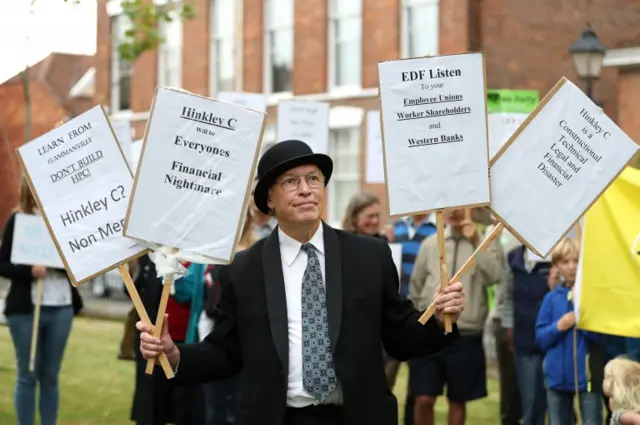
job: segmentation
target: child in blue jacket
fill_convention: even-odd
[[[552,253],[552,264],[557,268],[563,282],[546,295],[541,306],[536,323],[536,341],[545,354],[544,363],[544,372],[547,391],[547,403],[549,418],[549,425],[565,425],[574,423],[573,416],[574,412],[573,405],[576,390],[574,356],[574,338],[576,338],[576,347],[575,360],[577,367],[579,402],[583,425],[601,425],[603,421],[602,413],[603,405],[601,394],[591,390],[588,341],[599,342],[595,334],[575,329],[574,306],[572,300],[572,288],[575,281],[580,248],[577,241],[572,239],[563,239]]]

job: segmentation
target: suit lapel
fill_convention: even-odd
[[[280,252],[278,231],[274,230],[266,239],[263,247],[262,260],[268,314],[272,336],[277,351],[280,357],[285,373],[288,369],[288,323],[286,297]]]
[[[339,238],[337,232],[329,226],[323,223],[324,228],[323,230],[325,250],[325,273],[327,306],[327,310],[329,326],[329,333],[332,349],[335,353],[336,346],[341,324],[342,308],[342,300],[343,287],[342,278],[341,247]]]

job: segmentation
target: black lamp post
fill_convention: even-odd
[[[603,62],[606,49],[588,23],[586,28],[583,32],[580,38],[577,39],[569,49],[569,52],[572,56],[576,71],[579,77],[585,80],[586,86],[586,93],[591,100],[592,98],[592,81],[597,79],[601,76]]]

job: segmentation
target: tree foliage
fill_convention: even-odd
[[[177,11],[179,19],[190,20],[195,18],[195,9],[191,1],[182,1],[168,0],[161,4],[155,4],[150,0],[122,0],[121,5],[123,14],[131,24],[130,28],[124,33],[124,38],[118,48],[120,58],[132,62],[139,58],[143,53],[154,50],[159,45],[165,42],[159,30],[159,25],[163,22],[173,22]],[[79,3],[83,0],[63,0],[67,2]]]

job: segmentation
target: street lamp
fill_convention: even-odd
[[[594,31],[591,29],[589,23],[586,28],[583,32],[580,38],[577,39],[569,49],[569,52],[572,56],[576,71],[579,77],[585,80],[586,86],[586,94],[592,99],[592,81],[598,79],[601,74],[604,57],[606,49],[600,41]]]

